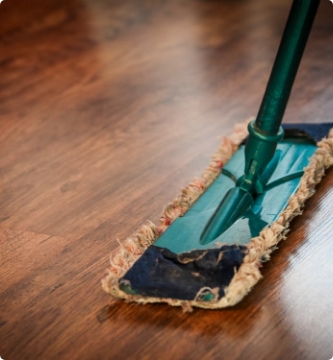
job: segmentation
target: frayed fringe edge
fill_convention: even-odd
[[[119,289],[118,281],[150,245],[154,243],[157,239],[171,224],[177,218],[185,213],[198,198],[211,184],[219,174],[222,168],[235,152],[248,133],[247,128],[248,121],[235,126],[234,134],[227,138],[223,138],[220,146],[213,156],[212,161],[201,177],[201,179],[196,179],[183,189],[180,194],[166,207],[159,221],[161,223],[157,226],[152,223],[145,225],[133,236],[129,238],[112,253],[110,260],[111,266],[106,277],[102,281],[103,289],[116,299],[123,299],[143,304],[150,303],[163,302],[173,306],[181,306],[184,311],[192,311],[192,306],[210,309],[215,309],[235,305],[245,296],[262,277],[259,268],[262,262],[270,259],[271,252],[275,249],[278,242],[285,238],[290,226],[291,220],[296,216],[301,214],[306,200],[314,194],[316,185],[320,182],[324,175],[326,169],[333,165],[333,128],[329,133],[328,137],[317,143],[318,148],[305,169],[298,191],[290,197],[288,205],[277,220],[262,231],[258,237],[252,238],[248,246],[249,252],[229,285],[225,290],[225,295],[222,299],[208,302],[198,301],[187,301],[174,299],[145,297],[137,295],[128,295]]]

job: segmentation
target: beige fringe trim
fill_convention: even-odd
[[[248,246],[249,252],[229,285],[225,290],[225,296],[219,300],[215,296],[212,301],[208,302],[194,300],[188,301],[174,299],[145,297],[137,295],[128,295],[119,289],[118,281],[150,245],[154,243],[157,239],[175,219],[184,214],[198,198],[211,184],[220,173],[221,169],[237,149],[248,133],[247,128],[248,121],[235,126],[234,133],[228,138],[223,138],[220,146],[213,156],[212,161],[200,178],[193,181],[181,191],[180,195],[173,200],[165,209],[158,226],[151,223],[142,227],[138,232],[123,243],[111,254],[110,262],[111,266],[106,277],[102,281],[103,289],[117,299],[125,299],[143,304],[147,303],[164,302],[174,306],[182,306],[184,311],[192,311],[192,306],[210,309],[215,309],[235,305],[243,298],[262,277],[259,268],[262,262],[270,259],[270,255],[280,240],[285,239],[292,219],[296,216],[301,214],[306,200],[314,194],[316,185],[320,182],[327,168],[333,165],[333,129],[329,132],[329,136],[318,143],[318,148],[310,160],[309,164],[304,170],[298,191],[290,197],[288,205],[277,220],[262,231],[258,237],[252,238]],[[200,290],[214,294],[216,289],[205,288]]]

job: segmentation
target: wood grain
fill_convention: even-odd
[[[0,5],[0,288],[0,356],[4,359],[328,359],[333,356],[333,300],[332,230],[333,171],[329,171],[314,197],[309,200],[303,215],[295,220],[290,234],[263,269],[264,278],[238,306],[222,311],[197,310],[190,314],[164,305],[141,306],[112,301],[101,289],[100,280],[108,265],[109,254],[117,245],[117,239],[124,239],[149,219],[156,220],[164,206],[178,193],[179,189],[203,171],[222,136],[231,132],[233,125],[255,114],[259,105],[289,9],[291,1],[239,0],[209,1],[191,0],[97,1],[77,0],[5,0]],[[286,122],[332,122],[333,104],[333,5],[323,0],[301,66],[285,117]]]

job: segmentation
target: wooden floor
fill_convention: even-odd
[[[100,282],[108,266],[110,252],[118,246],[117,239],[125,239],[149,219],[155,221],[165,205],[191,180],[203,171],[222,136],[231,133],[234,124],[256,114],[290,6],[291,0],[168,0],[109,0],[4,0],[0,5],[0,334],[0,355],[4,360],[23,359],[312,359],[329,360],[333,355],[333,245],[331,232],[333,224],[333,171],[329,171],[314,197],[309,200],[303,215],[294,221],[290,235],[262,270],[264,278],[240,304],[230,309],[219,311],[195,310],[192,314],[164,305],[140,305],[115,302],[102,290]],[[333,6],[329,0],[322,0],[319,11],[286,114],[285,122],[328,122],[333,120]]]

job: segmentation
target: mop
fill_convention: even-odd
[[[237,304],[252,288],[262,276],[259,269],[281,240],[285,239],[292,219],[301,214],[305,201],[314,194],[316,185],[320,182],[325,172],[333,163],[333,123],[317,124],[281,124],[294,81],[319,4],[319,0],[294,0],[262,102],[257,116],[254,120],[236,126],[233,134],[223,140],[212,161],[200,179],[192,181],[165,209],[158,226],[152,224],[144,226],[133,236],[126,240],[111,256],[111,266],[107,275],[102,281],[103,289],[117,299],[125,299],[143,304],[147,303],[162,302],[191,311],[193,307],[216,309]]]

